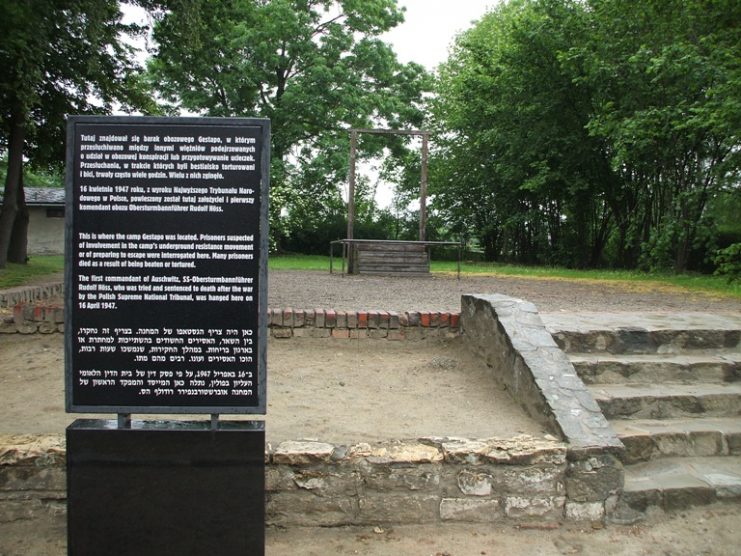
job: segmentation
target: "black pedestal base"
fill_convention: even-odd
[[[69,556],[112,555],[205,555],[264,555],[264,426],[262,422],[221,422],[216,430],[210,429],[210,423],[173,421],[133,422],[130,429],[117,429],[115,421],[77,420],[67,430],[68,552]]]

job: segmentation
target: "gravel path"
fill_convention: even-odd
[[[352,276],[315,271],[271,271],[269,277],[269,307],[291,307],[299,309],[330,308],[337,310],[444,311],[460,311],[460,296],[465,293],[498,293],[533,301],[541,312],[583,311],[628,312],[696,312],[741,314],[741,301],[677,289],[649,289],[645,283],[617,283],[483,276],[464,276],[458,281],[455,276],[437,275],[416,278],[404,277]]]
[[[667,287],[653,289],[645,282],[624,282],[572,281],[560,279],[525,278],[499,276],[464,276],[458,281],[454,275],[437,274],[421,277],[353,276],[317,271],[271,270],[269,274],[269,307],[289,307],[300,309],[310,309],[412,311],[460,311],[460,296],[466,293],[498,293],[524,299],[535,303],[540,312],[697,312],[741,315],[741,300],[716,296]],[[62,274],[38,278],[34,285],[62,281]]]

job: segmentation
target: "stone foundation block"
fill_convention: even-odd
[[[604,454],[597,456],[591,456],[579,461],[570,461],[565,481],[568,498],[574,502],[603,502],[610,496],[618,493],[623,489],[624,479],[622,464],[612,454]]]
[[[356,444],[349,449],[348,459],[358,461],[363,460],[371,464],[379,465],[398,464],[416,464],[439,463],[444,459],[440,450],[433,446],[413,441],[391,441],[372,445],[365,443]]]
[[[506,516],[510,518],[530,518],[535,517],[540,518],[557,520],[563,517],[563,510],[565,502],[565,497],[561,496],[557,497],[530,497],[510,496],[505,498],[504,509]]]
[[[725,454],[725,449],[723,439],[723,434],[718,431],[692,431],[688,433],[693,454],[697,456],[713,456]]]
[[[741,455],[741,433],[729,433],[725,436],[728,449],[728,453],[731,455]]]
[[[497,468],[493,475],[493,485],[495,492],[509,494],[534,495],[548,495],[553,496],[565,494],[565,467],[548,466],[540,467],[534,466],[532,467],[519,467]]]
[[[272,455],[272,462],[277,465],[305,465],[319,463],[328,463],[330,460],[334,451],[334,446],[330,444],[318,442],[290,441],[286,441],[279,444]]]
[[[66,472],[64,467],[7,466],[0,466],[0,492],[50,491],[55,491],[66,492]]]
[[[347,315],[347,327],[351,329],[357,328],[358,322],[357,312],[348,312]]]
[[[325,314],[323,309],[314,309],[314,323],[317,328],[324,328],[325,324]]]
[[[345,497],[331,498],[318,496],[313,493],[304,491],[284,492],[268,494],[266,502],[266,521],[268,525],[279,526],[329,526],[350,525],[357,522],[358,508],[357,500]]]
[[[565,513],[566,519],[576,521],[602,521],[605,516],[605,510],[604,503],[600,502],[591,502],[583,503],[567,501],[565,505]]]
[[[287,466],[266,466],[265,473],[265,488],[266,492],[282,492],[294,490],[299,489],[294,480],[295,476],[293,469]]]
[[[361,478],[360,473],[347,469],[331,467],[308,470],[299,470],[294,473],[293,480],[298,489],[302,490],[309,491],[319,496],[329,497],[348,496],[357,496],[361,485]]]
[[[500,501],[496,499],[464,499],[443,498],[440,503],[440,517],[442,521],[463,522],[491,523],[502,519],[503,515]]]
[[[402,496],[396,495],[383,495],[369,494],[359,500],[359,518],[362,523],[389,523],[393,524],[404,523],[434,523],[438,521],[439,513],[440,498],[433,495],[422,494],[416,495],[410,494]]]
[[[491,474],[478,471],[463,470],[458,474],[457,481],[460,492],[466,495],[486,497],[492,494],[492,490],[493,479]]]
[[[363,486],[366,492],[382,492],[407,491],[436,492],[440,484],[440,467],[436,465],[416,465],[412,467],[394,468],[395,467],[381,468],[377,466],[367,465],[361,471]]]
[[[292,333],[292,329],[288,328],[272,328],[272,336],[277,339],[284,339],[291,338],[293,334]]]

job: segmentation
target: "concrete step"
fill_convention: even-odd
[[[623,353],[679,353],[696,350],[719,349],[734,349],[738,351],[741,345],[741,315],[673,312],[669,313],[585,313],[542,313],[541,317],[559,346],[569,353],[585,353],[606,352],[614,354]]]
[[[588,387],[607,419],[663,419],[681,417],[713,416],[718,417],[732,417],[741,415],[741,382],[719,384],[710,384],[706,383],[688,384],[665,383],[661,384],[604,384],[592,385]]]
[[[614,420],[610,422],[613,429],[626,447],[623,457],[623,463],[630,464],[666,457],[694,457],[732,455],[741,457],[741,417],[707,417],[703,418],[681,418],[661,420],[643,419]]]
[[[724,457],[670,458],[654,460],[625,467],[625,485],[620,504],[624,514],[626,509],[643,514],[653,506],[668,511],[685,509],[691,506],[707,504],[719,500],[741,500],[741,456],[728,456]]]
[[[704,329],[682,330],[649,330],[637,327],[623,327],[618,329],[581,331],[560,330],[552,334],[556,342],[566,353],[586,353],[605,352],[617,354],[681,353],[694,350],[727,349],[737,349],[741,338],[741,330],[720,330]]]
[[[687,383],[694,382],[719,383],[741,380],[741,352],[728,350],[714,350],[688,354],[623,354],[617,355],[608,353],[570,354],[570,359],[582,380],[587,384],[648,383],[661,383],[670,382]]]

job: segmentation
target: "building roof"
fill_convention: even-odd
[[[26,203],[29,206],[52,207],[63,207],[65,204],[65,188],[37,187],[24,187]],[[0,191],[0,201],[2,201],[3,195]]]

